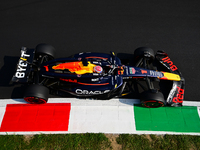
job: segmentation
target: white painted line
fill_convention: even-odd
[[[200,106],[200,102],[196,101],[183,101],[183,106]]]
[[[0,107],[6,107],[7,104],[23,104],[28,103],[23,99],[0,99]]]
[[[0,127],[2,122],[6,109],[6,107],[0,107]]]

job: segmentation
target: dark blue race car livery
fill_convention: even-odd
[[[45,44],[38,44],[35,49],[29,49],[25,47],[21,47],[21,56],[17,65],[16,73],[13,75],[12,82],[27,83],[28,87],[24,95],[25,100],[30,103],[46,103],[48,99],[48,93],[67,93],[79,97],[90,97],[100,99],[109,99],[115,97],[122,97],[135,92],[134,87],[133,89],[135,83],[141,86],[143,90],[139,93],[142,106],[153,108],[160,107],[165,105],[174,106],[182,106],[184,95],[184,80],[181,74],[165,52],[163,51],[158,51],[155,55],[153,50],[145,47],[141,47],[135,50],[132,60],[135,65],[130,65],[124,62],[112,52],[110,54],[89,52],[76,54],[70,57],[55,59],[55,50],[51,45]],[[172,87],[169,92],[166,101],[160,90],[154,87],[154,82],[161,80],[167,80],[172,81]],[[150,67],[156,59],[159,63],[169,71],[157,71],[157,69]],[[143,81],[146,85],[144,86],[141,84]]]

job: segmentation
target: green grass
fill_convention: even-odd
[[[63,149],[70,150],[76,150],[78,149],[85,150],[112,149],[111,142],[103,133],[95,134],[88,133],[86,134],[60,134],[44,135],[46,134],[35,135],[31,138],[25,139],[25,136],[21,135],[0,135],[0,150],[22,150],[26,149],[35,150],[59,150]],[[200,148],[200,136],[180,135],[141,135],[125,134],[121,134],[116,139],[117,143],[121,145],[122,149],[130,149],[130,150],[134,149],[141,150],[139,149],[150,150],[160,149],[173,150],[190,150],[188,149],[195,150]]]
[[[161,136],[157,135],[133,135],[123,134],[122,136],[121,134],[117,140],[118,143],[122,145],[122,149],[134,149],[141,150],[139,149],[152,150],[158,149],[171,150],[177,150],[175,149],[182,150],[189,150],[190,148],[193,149],[199,149],[200,147],[200,136],[181,135],[165,135]]]
[[[81,149],[93,150],[94,149],[96,150],[101,149],[105,149],[110,147],[110,143],[104,134],[92,134],[86,133],[88,134],[58,134],[46,135],[42,134],[38,135],[34,135],[29,141],[24,141],[24,136],[20,135],[10,135],[0,136],[0,149],[3,150],[16,150],[20,149],[45,150],[53,149],[57,150],[66,149],[72,150]]]

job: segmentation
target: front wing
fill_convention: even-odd
[[[157,60],[164,66],[172,73],[176,74],[180,76],[180,81],[173,81],[173,85],[172,88],[169,93],[167,100],[167,104],[171,106],[182,106],[183,101],[184,97],[185,81],[178,69],[173,63],[170,59],[168,55],[163,51],[157,51],[156,56]]]

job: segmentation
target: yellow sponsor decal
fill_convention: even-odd
[[[27,59],[20,57],[21,60],[26,61],[27,61]]]
[[[179,75],[171,73],[165,72],[161,72],[165,75],[159,79],[162,79],[167,80],[180,81],[181,79]]]
[[[123,94],[121,95],[123,96],[128,95],[130,93],[125,93]]]

